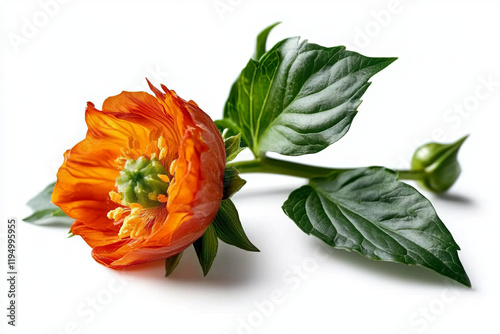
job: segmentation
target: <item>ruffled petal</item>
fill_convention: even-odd
[[[107,218],[107,213],[118,205],[109,199],[109,192],[115,189],[115,180],[119,175],[115,160],[122,155],[121,148],[127,147],[128,139],[131,136],[146,144],[148,140],[148,129],[141,126],[132,127],[131,123],[117,118],[111,115],[102,113],[96,110],[90,102],[86,111],[86,119],[89,129],[85,139],[66,152],[64,162],[57,174],[57,182],[52,197],[53,203],[57,205],[69,216],[84,223],[88,226],[100,230],[116,230],[112,220]]]
[[[144,247],[134,247],[134,243],[116,243],[103,246],[95,247],[92,252],[92,256],[96,261],[113,269],[120,269],[127,266],[149,262],[164,259],[179,253],[193,243],[191,242],[187,235],[183,240],[178,240],[175,244],[157,245],[149,243],[142,246]]]
[[[175,127],[173,117],[166,112],[162,104],[153,96],[144,92],[122,92],[121,94],[107,98],[103,104],[103,113],[115,113],[121,115],[122,118],[134,124],[141,124],[149,128],[160,128],[163,135],[168,143],[177,146],[179,141],[178,133],[174,131]]]
[[[79,221],[75,221],[71,227],[71,232],[75,235],[81,236],[88,245],[93,248],[105,245],[115,244],[115,243],[124,241],[118,236],[116,229],[115,231],[103,231],[94,229],[90,227]]]
[[[165,241],[175,240],[187,233],[192,234],[193,239],[202,235],[198,231],[204,231],[212,221],[219,208],[222,197],[222,188],[225,159],[224,143],[213,121],[193,101],[187,102],[180,98],[173,92],[162,86],[164,93],[150,86],[162,103],[174,117],[179,131],[184,134],[180,144],[176,175],[169,188],[169,199],[167,205],[169,216],[159,231],[150,237],[154,240],[161,239]],[[177,219],[175,213],[182,214],[183,219]]]

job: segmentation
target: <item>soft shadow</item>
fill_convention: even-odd
[[[257,189],[247,189],[243,192],[239,192],[234,195],[235,198],[239,198],[244,199],[250,198],[259,197],[263,195],[280,195],[287,196],[293,191],[299,187],[295,186],[291,186],[293,187],[285,186],[283,187],[275,187],[272,189],[265,189],[261,188]]]
[[[168,284],[174,282],[180,285],[193,285],[209,287],[221,287],[225,288],[246,285],[258,279],[259,273],[259,268],[257,264],[257,259],[260,253],[248,252],[226,244],[220,243],[217,255],[211,268],[208,274],[204,277],[195,252],[192,246],[185,250],[178,266],[175,270],[169,277],[165,278],[164,260],[161,260],[149,263],[130,267],[122,270],[133,278],[161,280]]]
[[[436,197],[442,200],[443,200],[459,204],[468,205],[472,205],[475,203],[474,202],[471,198],[458,194],[446,193],[442,193],[444,194],[439,194],[433,195]]]
[[[32,222],[24,221],[23,219],[23,223],[33,225],[33,226],[57,228],[67,228],[71,227],[71,226],[74,221],[73,219],[69,219],[66,217],[52,217],[50,218],[44,219],[36,222]]]
[[[121,269],[122,272],[133,278],[143,279],[154,278],[159,278],[157,277],[163,278],[165,273],[164,264],[164,260],[155,261],[146,263],[132,266]]]
[[[187,268],[179,268],[180,270],[172,274],[170,278],[174,281],[184,284],[198,284],[225,287],[246,285],[259,278],[258,261],[259,253],[245,251],[225,244],[219,243],[219,247],[218,252],[211,269],[205,278],[198,263],[198,260],[194,251],[187,254],[184,260]]]
[[[323,248],[328,254],[333,267],[335,262],[344,264],[355,267],[365,274],[371,276],[375,276],[387,280],[402,282],[411,285],[419,284],[431,286],[439,286],[444,287],[450,284],[453,284],[465,290],[470,290],[470,289],[425,267],[412,265],[412,266],[399,263],[388,262],[371,260],[355,252],[349,252],[341,249],[337,249],[323,244],[318,240],[314,240],[311,248]]]

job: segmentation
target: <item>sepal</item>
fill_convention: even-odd
[[[198,259],[203,271],[205,277],[208,273],[217,254],[218,244],[217,233],[216,235],[215,228],[211,225],[209,225],[204,234],[198,239],[193,243]]]
[[[237,169],[233,167],[226,167],[224,175],[223,196],[223,200],[230,198],[234,194],[240,190],[246,183],[246,181],[240,177],[239,178],[239,173]]]
[[[214,227],[217,234],[217,237],[226,243],[248,251],[259,252],[259,249],[252,244],[244,231],[236,208],[234,204],[230,199],[227,199],[222,201],[220,208],[212,224]]]

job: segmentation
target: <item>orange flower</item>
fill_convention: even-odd
[[[65,161],[58,171],[57,181],[51,200],[75,221],[70,230],[76,235],[80,235],[93,248],[92,255],[96,261],[114,269],[136,264],[167,258],[181,252],[202,235],[217,213],[222,198],[225,161],[224,143],[213,121],[192,101],[187,102],[162,85],[163,92],[150,85],[156,97],[144,92],[125,92],[105,100],[102,111],[97,110],[91,102],[87,103],[86,120],[88,127],[87,137],[65,153]]]

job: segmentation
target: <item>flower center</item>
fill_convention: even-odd
[[[118,192],[121,197],[121,204],[127,206],[134,203],[138,204],[144,208],[151,208],[159,206],[164,201],[165,195],[169,185],[169,179],[166,171],[162,164],[155,158],[149,159],[141,155],[137,160],[129,159],[125,162],[124,166],[115,182]]]
[[[114,183],[118,192],[113,190],[109,192],[110,200],[120,205],[107,213],[107,217],[115,221],[115,225],[120,226],[119,237],[124,238],[138,238],[149,232],[158,214],[169,214],[160,206],[168,202],[167,192],[171,179],[176,173],[177,159],[171,160],[168,173],[164,166],[168,153],[168,148],[162,135],[155,140],[152,139],[145,149],[140,149],[140,146],[132,136],[128,138],[128,148],[122,148],[122,155],[115,160],[116,166],[120,172]],[[156,131],[150,136],[155,137]]]

